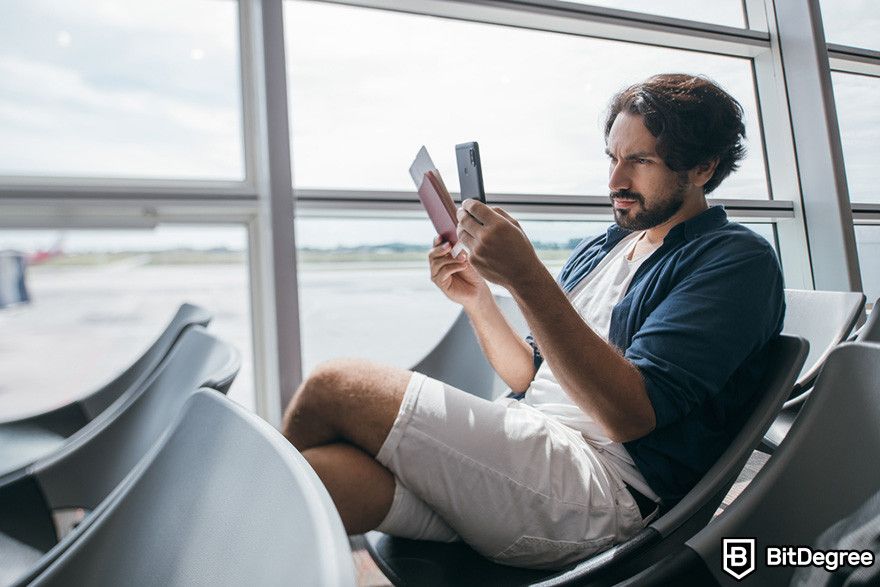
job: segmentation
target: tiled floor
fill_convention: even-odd
[[[715,514],[716,516],[724,510],[748,485],[766,463],[770,455],[754,450],[739,477],[723,500]]]
[[[357,583],[359,587],[384,587],[392,585],[376,565],[365,548],[365,539],[361,536],[352,536],[350,539],[357,578]]]

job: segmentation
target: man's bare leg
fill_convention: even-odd
[[[375,528],[384,518],[390,508],[394,491],[394,476],[374,458],[388,434],[395,419],[411,376],[409,371],[358,360],[336,360],[320,365],[300,387],[285,413],[282,432],[312,465],[327,488],[339,512],[348,534],[360,533]]]
[[[388,514],[394,495],[395,483],[393,474],[372,457],[359,448],[346,443],[337,443],[307,449],[302,453],[321,479],[330,494],[342,520],[347,533],[351,535],[364,533],[377,527]]]

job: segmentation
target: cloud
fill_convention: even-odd
[[[0,62],[0,127],[4,128],[4,140],[0,145],[0,170],[14,174],[92,175],[118,177],[185,177],[238,178],[242,176],[241,118],[239,108],[200,103],[158,93],[148,88],[136,90],[98,88],[74,68],[2,55]]]

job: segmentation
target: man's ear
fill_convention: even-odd
[[[713,176],[719,162],[718,157],[705,163],[698,165],[689,171],[690,179],[691,183],[698,187],[703,187]]]

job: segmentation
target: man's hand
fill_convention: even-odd
[[[500,208],[491,208],[475,199],[466,199],[457,214],[458,220],[457,236],[470,252],[469,259],[470,263],[485,279],[510,289],[513,283],[528,278],[543,267],[534,249],[517,221]]]
[[[464,253],[460,253],[457,259],[451,256],[451,245],[437,236],[434,240],[434,246],[429,252],[428,256],[432,282],[451,300],[464,306],[476,304],[481,297],[492,296],[485,281],[475,270],[468,261]]]
[[[540,261],[534,249],[517,222],[500,208],[491,208],[475,200],[466,200],[458,213],[458,237],[470,251],[470,262],[483,278],[508,288],[521,310],[545,358],[559,383],[576,405],[595,418],[612,441],[623,442],[642,437],[655,427],[656,418],[639,370],[585,323],[563,291]],[[515,368],[507,369],[504,379],[514,390],[525,391],[535,375],[530,347],[524,343],[510,356],[516,356]]]

